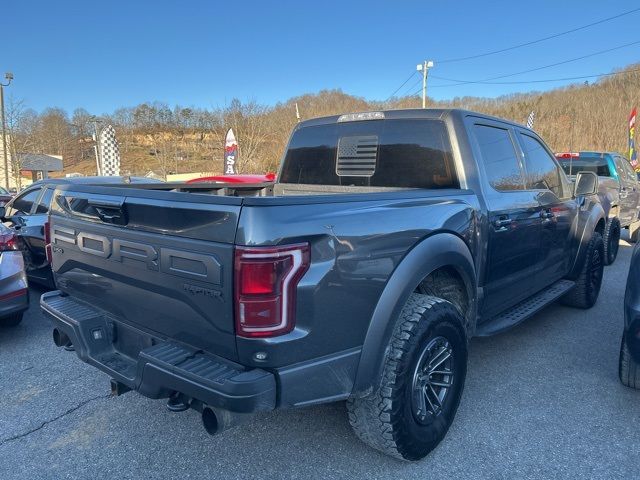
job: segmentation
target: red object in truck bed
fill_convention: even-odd
[[[274,182],[276,177],[275,173],[266,173],[268,174],[261,175],[257,174],[253,175],[220,175],[197,178],[187,181],[188,184],[197,183],[249,183],[247,184],[256,183]]]

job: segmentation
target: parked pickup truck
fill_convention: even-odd
[[[579,171],[590,171],[599,176],[599,196],[607,218],[603,239],[605,244],[605,264],[609,265],[614,262],[618,252],[621,228],[628,228],[631,241],[636,243],[640,226],[638,215],[640,211],[640,185],[635,172],[626,158],[616,152],[594,152],[583,151],[575,152],[556,153],[556,157],[568,176],[572,178]]]
[[[181,184],[109,186],[60,185],[54,193],[47,244],[58,290],[42,295],[41,306],[53,320],[53,339],[58,346],[73,345],[79,357],[110,375],[114,395],[133,389],[151,398],[167,398],[170,410],[198,409],[208,433],[217,433],[252,412],[346,400],[349,420],[361,440],[385,453],[408,460],[421,459],[441,441],[454,418],[464,385],[469,338],[499,333],[519,323],[557,298],[578,308],[590,308],[598,298],[603,270],[605,214],[596,196],[597,175],[580,172],[572,185],[548,148],[532,130],[510,122],[462,110],[403,110],[349,114],[305,121],[295,126],[275,183],[257,185]]]

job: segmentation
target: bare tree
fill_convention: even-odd
[[[8,144],[11,164],[10,166],[14,182],[18,189],[22,188],[22,178],[21,174],[22,166],[22,153],[30,152],[36,147],[37,141],[37,132],[39,120],[37,113],[31,109],[27,109],[23,100],[19,100],[11,96],[5,109],[6,121],[9,139]]]

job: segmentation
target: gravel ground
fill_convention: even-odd
[[[587,312],[554,304],[517,328],[496,337],[472,340],[467,381],[458,415],[447,437],[431,455],[419,463],[405,463],[388,458],[361,444],[349,428],[343,403],[267,414],[213,438],[206,434],[196,412],[170,413],[161,401],[150,400],[133,393],[113,398],[109,397],[108,377],[52,344],[49,321],[40,313],[37,303],[40,291],[32,290],[32,306],[20,327],[0,332],[0,478],[237,478],[421,478],[492,478],[637,478],[640,453],[640,393],[621,386],[616,375],[623,316],[623,294],[632,247],[622,240],[617,263],[606,268],[603,288],[596,306]]]

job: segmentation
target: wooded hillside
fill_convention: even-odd
[[[240,149],[239,172],[244,173],[259,173],[276,170],[290,131],[296,122],[296,102],[302,119],[333,114],[389,108],[420,108],[421,102],[418,97],[394,98],[387,102],[376,102],[345,94],[339,90],[326,90],[293,98],[271,107],[252,102],[243,103],[235,99],[224,109],[206,109],[176,106],[172,108],[161,102],[146,103],[134,107],[120,108],[100,118],[114,125],[120,145],[123,173],[143,175],[152,170],[163,176],[169,173],[202,172],[220,173],[222,169],[222,145],[226,129],[232,127],[236,133]],[[640,64],[629,66],[619,74],[605,77],[591,84],[576,84],[542,93],[533,92],[506,96],[494,99],[467,97],[440,102],[428,101],[429,107],[455,107],[476,110],[523,123],[532,110],[536,112],[534,128],[555,151],[578,150],[612,150],[627,153],[627,118],[632,106],[640,104]],[[40,113],[31,110],[22,102],[10,99],[7,106],[7,122],[12,139],[11,148],[14,152],[32,152],[64,155],[65,171],[95,174],[91,114],[80,107],[70,114],[59,108],[49,108]]]

